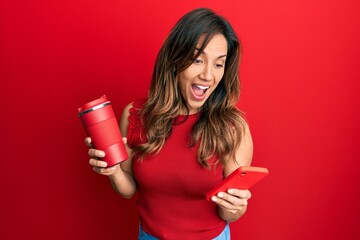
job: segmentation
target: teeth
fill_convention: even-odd
[[[203,90],[207,89],[210,87],[208,86],[194,85],[197,87]]]

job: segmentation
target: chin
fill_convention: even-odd
[[[204,104],[206,100],[206,99],[200,102],[196,102],[190,101],[192,102],[188,103],[188,106],[191,114],[192,113],[198,112],[198,111]]]

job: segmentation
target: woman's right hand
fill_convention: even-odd
[[[97,149],[94,149],[91,143],[91,138],[86,136],[85,140],[85,144],[90,148],[88,152],[91,158],[90,157],[89,163],[93,168],[93,170],[99,174],[108,176],[113,175],[119,171],[121,170],[119,164],[117,164],[111,167],[107,168],[107,163],[104,161],[100,159],[105,156],[105,152]]]

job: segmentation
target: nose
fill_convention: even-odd
[[[202,80],[209,81],[213,80],[214,76],[213,75],[213,69],[211,65],[207,64],[206,64],[202,70],[201,75],[200,73],[200,77]]]

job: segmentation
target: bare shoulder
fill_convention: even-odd
[[[226,177],[239,167],[242,166],[250,166],[252,161],[253,153],[253,142],[249,126],[245,121],[244,130],[244,131],[241,137],[241,141],[240,145],[236,151],[236,161],[228,161],[224,166],[224,176]]]
[[[129,122],[128,118],[130,115],[130,110],[133,106],[133,102],[132,102],[125,106],[125,107],[122,113],[120,121],[120,130],[123,137],[127,136],[127,130]]]

